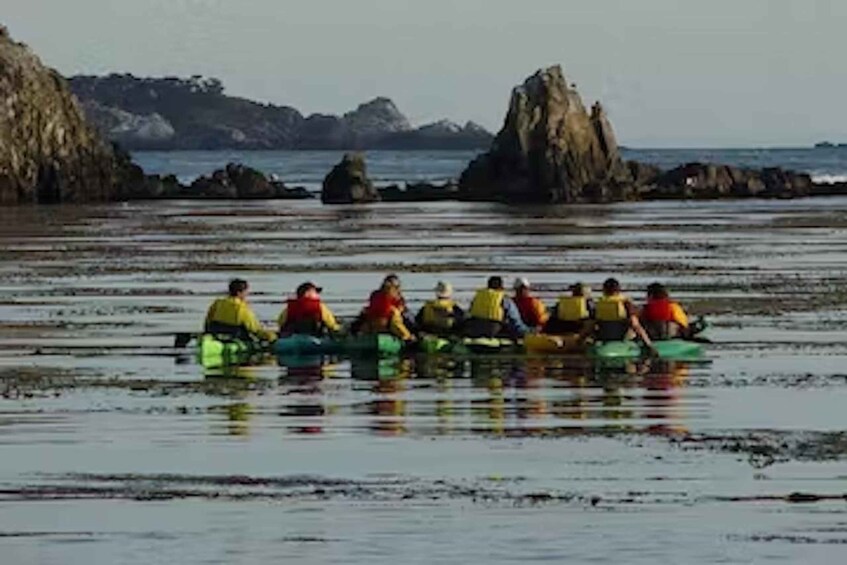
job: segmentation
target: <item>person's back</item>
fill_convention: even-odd
[[[513,301],[506,296],[501,277],[490,277],[486,288],[481,289],[476,292],[468,312],[468,318],[463,327],[463,335],[473,338],[488,337],[497,337],[503,335],[514,337],[521,337],[530,331],[521,319],[516,306]]]
[[[652,340],[665,340],[684,337],[688,331],[689,327],[688,317],[681,305],[670,299],[667,289],[659,283],[652,283],[647,290],[647,302],[642,310],[640,318],[642,325]]]
[[[240,339],[257,339],[265,341],[272,341],[276,339],[276,334],[265,330],[261,325],[246,300],[249,289],[248,283],[240,279],[235,279],[229,283],[228,296],[216,299],[208,309],[204,325],[204,331],[217,336]]]
[[[541,330],[545,325],[549,319],[549,315],[545,306],[542,301],[531,294],[531,289],[529,281],[525,278],[520,278],[515,281],[514,289],[515,293],[514,302],[520,315],[521,319],[526,326],[532,329]]]
[[[367,334],[389,333],[405,341],[413,340],[414,336],[404,320],[403,313],[400,305],[402,301],[399,291],[395,286],[385,286],[381,289],[372,293],[368,305],[362,313],[362,320],[360,331]]]
[[[463,322],[464,313],[452,298],[452,286],[445,282],[439,282],[435,289],[436,298],[426,302],[417,315],[416,320],[419,330],[427,333],[444,336],[452,334]]]
[[[301,334],[319,337],[324,335],[328,332],[335,333],[339,332],[341,328],[331,311],[322,301],[320,297],[321,288],[310,282],[305,282],[296,289],[295,297],[287,300],[286,306],[279,316],[278,322],[281,334],[286,335]]]
[[[552,334],[563,334],[584,333],[591,324],[595,314],[595,306],[590,297],[590,289],[585,285],[579,283],[571,287],[571,295],[560,297],[555,306],[549,321],[545,327],[546,332]]]
[[[631,300],[622,293],[619,282],[614,279],[608,279],[603,286],[603,295],[597,302],[595,306],[596,332],[595,339],[602,342],[634,339],[636,333],[644,339],[646,335],[638,322],[636,309]],[[644,340],[649,343],[649,338]]]

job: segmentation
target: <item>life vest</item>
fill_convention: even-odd
[[[539,316],[541,310],[537,304],[538,299],[534,297],[526,295],[517,296],[513,299],[518,309],[523,322],[528,326],[532,328],[538,327],[544,323]]]
[[[566,296],[561,298],[557,303],[556,316],[559,321],[568,322],[578,322],[590,319],[590,314],[588,306],[588,299],[585,297]]]
[[[245,312],[249,310],[248,304],[239,298],[230,296],[222,298],[216,299],[210,308],[209,314],[206,325],[205,331],[218,335],[240,338],[245,338],[249,336],[247,329],[244,324]]]
[[[287,300],[287,308],[284,327],[280,328],[282,332],[289,333],[302,333],[307,334],[320,333],[322,324],[322,307],[320,298],[301,297]]]
[[[643,308],[641,316],[642,320],[652,322],[673,322],[675,319],[673,308],[673,303],[668,299],[650,299]]]
[[[614,296],[604,296],[599,299],[596,304],[596,309],[595,316],[598,322],[621,322],[628,320],[628,314],[626,306],[628,299],[623,295],[619,294]]]
[[[421,320],[425,329],[444,331],[448,331],[452,329],[455,324],[455,317],[454,313],[455,303],[452,299],[437,299],[429,301],[423,306]]]
[[[468,317],[484,320],[499,322],[503,322],[505,315],[503,304],[505,297],[505,291],[485,288],[477,291],[471,305]]]
[[[402,302],[396,298],[392,297],[384,291],[378,290],[371,294],[369,303],[365,310],[365,319],[370,321],[383,320],[389,320],[395,308],[399,308]]]

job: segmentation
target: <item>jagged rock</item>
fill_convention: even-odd
[[[569,87],[559,65],[538,71],[513,91],[505,123],[488,152],[474,160],[463,173],[460,180],[460,191],[463,198],[475,200],[503,200],[521,202],[571,202],[597,197],[608,185],[620,186],[628,182],[628,170],[623,166],[611,127],[601,107],[596,105],[593,115],[589,116],[578,93]]]
[[[354,110],[345,114],[343,120],[346,125],[352,133],[360,142],[389,133],[409,131],[412,127],[408,120],[398,109],[392,100],[385,97],[379,97],[360,105]]]
[[[164,193],[169,197],[224,199],[301,199],[311,198],[315,196],[302,187],[294,188],[287,188],[282,181],[268,179],[266,175],[257,170],[238,163],[228,163],[225,168],[214,171],[211,175],[198,178],[188,187],[176,192],[166,187]]]
[[[333,168],[324,180],[321,196],[322,202],[328,204],[342,204],[375,202],[380,200],[380,195],[368,177],[364,156],[358,153],[344,154],[342,161]]]
[[[814,192],[812,180],[808,174],[785,170],[778,168],[767,168],[760,170],[745,169],[717,164],[705,163],[689,163],[660,174],[655,181],[655,192],[651,196],[657,198],[675,198],[710,199],[732,197],[740,198],[751,197],[776,198],[787,198],[805,196]]]
[[[454,182],[450,181],[442,184],[434,184],[425,182],[411,183],[407,184],[404,190],[396,185],[380,188],[379,192],[382,200],[388,202],[430,202],[437,201],[456,200],[458,196],[458,185]]]
[[[102,201],[120,197],[120,166],[111,148],[86,121],[80,108],[60,75],[43,64],[25,45],[13,41],[4,27],[0,26],[0,204],[48,203]]]

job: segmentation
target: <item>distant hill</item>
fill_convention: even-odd
[[[304,116],[295,108],[262,103],[226,95],[222,83],[216,79],[197,76],[186,79],[173,77],[159,78],[141,78],[128,74],[113,74],[106,76],[75,76],[68,79],[72,90],[81,102],[87,117],[105,136],[129,149],[185,150],[194,149],[481,149],[489,147],[493,135],[472,121],[463,126],[446,120],[414,128],[389,98],[376,98],[341,116],[320,114]]]

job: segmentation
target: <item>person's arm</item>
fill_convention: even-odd
[[[391,333],[403,340],[408,341],[412,339],[413,335],[405,324],[401,312],[396,309],[393,310],[389,323],[389,328]]]
[[[342,330],[341,325],[337,321],[334,315],[331,311],[325,304],[321,304],[321,316],[323,325],[332,333],[338,333]]]
[[[630,302],[626,302],[625,306],[630,322],[630,326],[637,336],[641,339],[645,346],[651,349],[653,348],[653,344],[648,334],[640,322],[638,309]]]
[[[264,341],[275,341],[277,336],[275,332],[266,331],[249,307],[245,306],[241,312],[241,326],[249,333],[258,337]]]
[[[673,320],[676,323],[683,329],[688,329],[689,325],[689,320],[687,315],[683,308],[679,304],[675,302],[671,304],[671,309]]]
[[[546,307],[542,301],[537,298],[534,302],[534,306],[536,310],[536,316],[540,326],[544,326],[550,320],[550,315]]]
[[[426,307],[427,306],[423,306],[418,312],[415,318],[416,325],[420,328],[424,325],[423,321],[424,317],[424,311]]]
[[[504,319],[512,332],[521,337],[530,332],[530,328],[523,322],[516,304],[509,298],[503,300]]]
[[[204,332],[210,332],[210,326],[214,318],[217,305],[217,300],[215,300],[210,306],[207,312],[204,322]]]
[[[456,326],[461,325],[464,321],[465,317],[465,313],[463,309],[458,305],[454,305],[453,311],[454,323]]]
[[[414,316],[409,309],[404,307],[404,308],[400,310],[403,323],[408,328],[416,328],[417,326]]]
[[[278,326],[281,332],[284,327],[287,321],[288,312],[288,308],[286,306],[281,312],[278,318]]]

